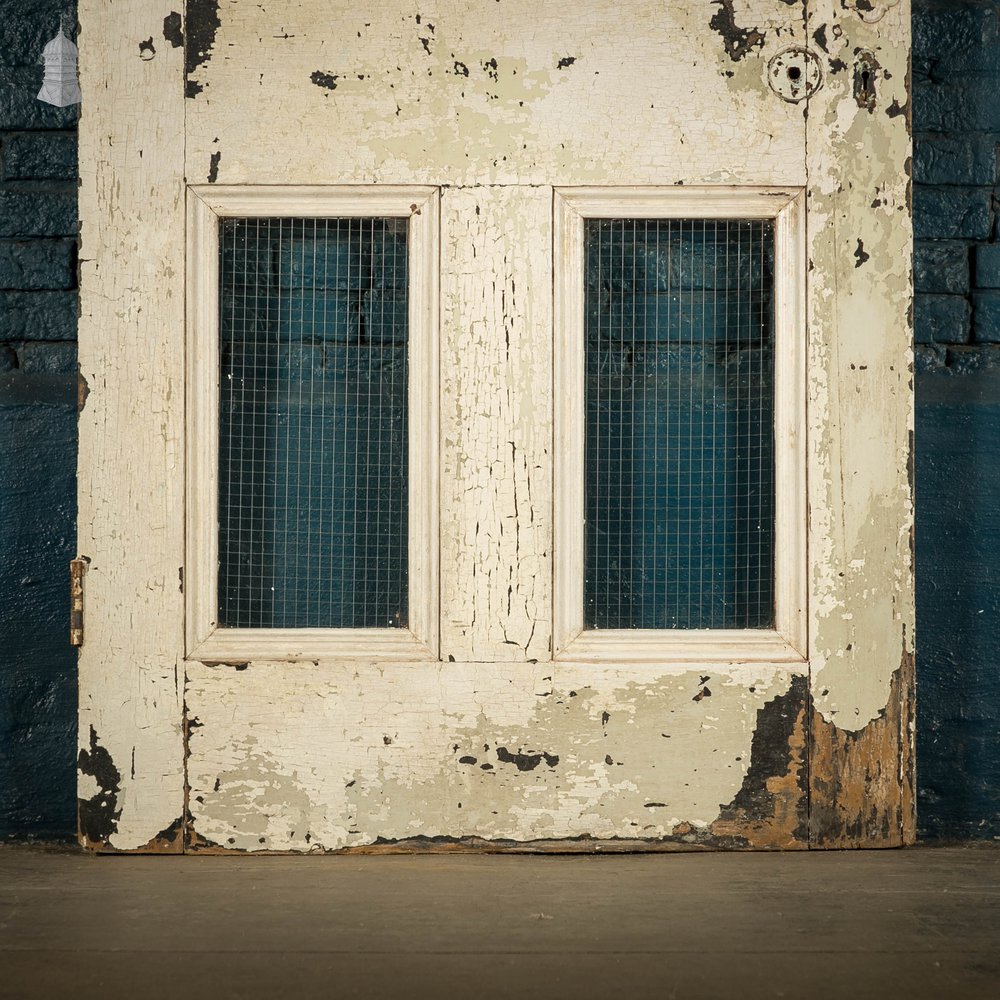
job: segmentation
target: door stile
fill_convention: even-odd
[[[158,41],[155,59],[139,59],[140,41],[163,34],[163,8],[146,0],[123,6],[82,0],[79,15],[84,31],[80,52],[80,77],[86,101],[80,123],[81,307],[79,330],[80,378],[88,390],[79,418],[79,553],[90,561],[85,586],[87,633],[79,658],[78,816],[80,841],[96,851],[180,852],[185,780],[183,727],[183,582],[184,424],[184,142],[183,49]]]
[[[909,2],[839,3],[832,0],[808,0],[808,37],[824,37],[823,86],[809,99],[807,124],[809,287],[809,419],[812,598],[810,844],[813,848],[899,846],[915,840],[912,504],[912,415]]]

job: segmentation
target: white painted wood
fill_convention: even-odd
[[[803,194],[795,190],[684,187],[640,190],[601,188],[560,189],[555,192],[555,432],[554,647],[557,658],[593,662],[650,662],[680,660],[803,662],[807,655],[807,555],[805,431],[805,341],[806,335]],[[775,222],[775,558],[776,630],[585,630],[583,609],[585,412],[584,260],[583,231],[586,218],[773,218]]]
[[[808,216],[809,288],[809,438],[813,662],[816,705],[825,718],[853,731],[876,718],[885,707],[892,679],[913,644],[912,497],[908,474],[912,461],[911,232],[908,201],[910,141],[906,116],[909,27],[909,3],[885,9],[874,23],[841,13],[835,0],[817,0],[808,10],[811,24],[842,25],[828,56],[848,64],[842,77],[832,76],[810,102],[808,164],[812,194]],[[861,52],[869,52],[881,67],[874,75],[875,110],[860,107],[851,88]]]
[[[188,399],[187,568],[187,657],[215,661],[285,657],[290,659],[349,658],[412,660],[437,659],[438,623],[438,282],[439,232],[438,190],[431,188],[340,188],[294,187],[238,188],[197,185],[188,190],[188,342],[187,359]],[[409,620],[407,629],[242,629],[220,627],[217,622],[218,568],[219,247],[218,221],[221,217],[399,217],[408,219],[409,329],[409,451],[408,540]]]
[[[699,630],[611,629],[591,630],[581,629],[556,655],[557,660],[598,664],[617,663],[712,663],[722,666],[726,664],[759,662],[764,664],[803,663],[806,656],[778,631],[765,629]]]
[[[751,0],[695,5],[513,0],[494,5],[432,0],[418,12],[397,0],[361,6],[342,0],[185,5],[185,30],[193,55],[185,100],[182,50],[164,44],[150,61],[137,57],[139,42],[161,33],[165,10],[145,0],[113,5],[82,0],[82,273],[81,368],[91,391],[81,418],[80,551],[92,559],[86,580],[87,632],[81,655],[81,752],[108,756],[118,777],[110,790],[81,775],[81,800],[117,810],[95,847],[179,850],[182,819],[190,849],[323,851],[426,836],[522,841],[568,837],[671,838],[681,845],[805,847],[808,812],[836,785],[832,816],[869,804],[871,782],[902,789],[912,768],[899,738],[852,758],[887,711],[912,639],[911,500],[904,473],[912,418],[905,311],[909,298],[905,151],[907,1],[860,13],[833,0],[796,4]],[[428,579],[441,548],[440,586],[425,587],[427,620],[397,649],[366,633],[358,650],[304,632],[218,645],[211,662],[184,661],[184,393],[199,418],[213,406],[209,388],[184,365],[185,183],[191,183],[191,253],[212,253],[205,230],[220,213],[254,214],[280,187],[291,215],[332,197],[344,214],[357,186],[365,188],[365,211],[411,187],[442,187],[441,295],[432,288],[436,253],[423,241],[427,296],[416,319],[433,333],[441,300],[441,383],[434,386],[433,342],[410,404],[429,414],[440,399],[441,427],[425,424],[415,446],[440,455],[440,473],[410,457],[423,497],[439,489],[440,532],[411,525]],[[778,244],[802,246],[802,189],[808,187],[807,252],[780,265],[777,311],[783,329],[799,314],[808,258],[808,457],[797,420],[775,427],[791,480],[808,464],[808,662],[801,587],[778,580],[778,630],[751,637],[762,659],[746,663],[704,637],[663,659],[638,635],[632,657],[588,649],[589,637],[572,635],[570,589],[552,589],[554,516],[566,450],[583,425],[553,424],[553,391],[572,388],[572,365],[553,375],[553,351],[562,352],[578,301],[560,290],[553,332],[552,254],[581,259],[565,212],[553,212],[553,185],[600,205],[601,188],[638,215],[669,185],[679,216],[721,197],[730,211],[778,217]],[[791,45],[819,49],[824,84],[806,105],[785,102],[767,86],[768,61]],[[854,48],[869,47],[884,68],[875,113],[859,108],[852,93]],[[791,341],[779,357],[779,408],[797,413],[804,361]],[[790,551],[801,550],[802,491],[780,495]],[[192,326],[213,335],[203,296],[192,304]],[[199,450],[188,472],[206,482],[215,465]],[[578,658],[551,661],[552,625],[560,649],[572,640]],[[215,515],[200,492],[187,508],[203,524]],[[205,579],[205,550],[197,549],[187,570]],[[191,598],[194,620],[208,621],[204,596]],[[214,289],[210,266],[189,276]],[[870,258],[856,268],[858,237]],[[819,771],[814,747],[831,747]],[[886,842],[876,822],[867,844]]]
[[[809,312],[808,444],[811,570],[810,595],[811,686],[814,712],[811,766],[812,842],[819,847],[897,846],[915,841],[914,737],[913,442],[910,84],[909,80],[910,2],[865,4],[810,0],[807,10],[810,36],[822,26],[829,40],[825,84],[810,101],[807,121]],[[862,71],[868,70],[870,100],[859,99],[857,86]]]
[[[761,664],[728,667],[723,674],[704,664],[628,667],[541,663],[443,663],[414,666],[357,663],[307,665],[260,662],[241,670],[190,664],[186,701],[192,721],[188,767],[192,821],[199,850],[324,851],[420,837],[475,838],[524,842],[571,837],[636,839],[675,836],[680,845],[704,843],[728,828],[718,820],[722,804],[733,802],[752,763],[753,721],[766,704],[788,696],[795,668]]]
[[[501,3],[433,0],[419,6],[396,0],[360,6],[348,0],[298,0],[280,5],[230,2],[219,3],[214,45],[192,76],[202,90],[188,104],[186,173],[193,182],[207,177],[214,155],[220,183],[406,183],[450,185],[495,184],[804,184],[804,108],[776,98],[764,82],[768,58],[789,45],[805,45],[804,5],[761,0],[734,0],[732,30],[746,32],[747,55],[734,60],[711,21],[721,14],[717,3],[666,4],[627,0],[611,5],[604,0],[505,0]]]
[[[91,561],[85,579],[85,641],[79,653],[79,795],[82,840],[98,850],[178,850],[184,795],[181,554],[183,545],[184,221],[182,50],[159,45],[157,59],[139,59],[139,42],[161,33],[165,8],[148,0],[112,5],[99,0],[81,0],[80,74],[84,101],[79,136],[81,238],[79,364],[88,391],[79,420],[78,551]]]
[[[552,197],[550,188],[499,187],[448,190],[443,195],[442,284],[442,531],[441,658],[474,661],[545,660],[550,658],[552,516],[551,427],[552,371],[551,267]]]

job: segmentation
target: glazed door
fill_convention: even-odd
[[[741,0],[687,5],[522,2],[399,4],[188,2],[180,13],[140,0],[119,6],[81,2],[82,134],[80,553],[87,563],[80,673],[80,834],[93,849],[127,851],[323,851],[496,846],[522,850],[889,846],[913,840],[908,157],[908,5]]]

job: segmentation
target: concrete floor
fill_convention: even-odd
[[[72,853],[0,847],[0,998],[162,998],[309,997],[724,998],[1000,998],[1000,848],[924,848],[906,851],[811,854],[710,854],[552,857],[494,856],[183,858],[94,857]]]

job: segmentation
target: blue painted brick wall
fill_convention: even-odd
[[[915,258],[916,305],[919,829],[924,837],[1000,838],[1000,398],[1000,251],[997,236],[997,151],[1000,144],[1000,25],[996,0],[914,0]],[[0,0],[0,608],[0,836],[69,837],[74,829],[75,657],[67,644],[66,571],[74,549],[75,493],[75,109],[52,109],[34,99],[41,81],[40,52],[73,0]]]
[[[998,187],[1000,155],[1000,4],[992,0],[915,0],[913,66],[916,396],[916,462],[918,830],[925,838],[1000,838],[1000,519],[1000,244],[998,240]]]
[[[74,4],[49,0],[0,0],[0,554],[0,826],[0,836],[67,837],[74,831],[76,656],[67,643],[67,564],[75,549],[76,402],[76,108],[55,109],[34,99],[42,80],[41,49],[59,27],[61,14],[73,14]]]

